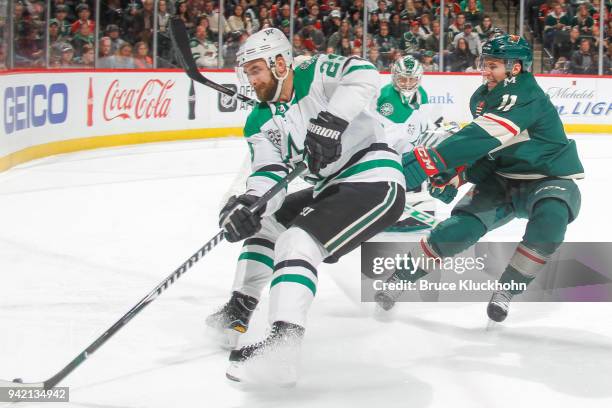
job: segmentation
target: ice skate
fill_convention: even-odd
[[[235,348],[238,343],[239,337],[247,331],[250,319],[258,303],[257,299],[243,294],[239,292],[234,291],[229,301],[219,310],[206,318],[206,325],[212,329],[212,334],[223,348],[231,349]]]
[[[294,386],[297,381],[297,372],[300,348],[305,329],[301,326],[286,322],[278,321],[273,324],[269,335],[262,341],[233,350],[230,355],[230,364],[226,372],[226,377],[233,381],[254,384],[263,384],[287,387]]]

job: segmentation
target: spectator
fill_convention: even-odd
[[[201,25],[196,27],[196,33],[190,43],[192,54],[198,67],[211,68],[217,67],[218,63],[218,50],[215,44],[210,41],[207,37],[207,30]]]
[[[590,35],[594,24],[594,21],[589,12],[585,3],[583,3],[578,6],[577,13],[573,18],[570,23],[572,27],[577,27],[582,35]]]
[[[397,39],[401,38],[401,36],[406,29],[405,30],[405,25],[402,24],[400,17],[398,13],[393,13],[391,16],[389,23],[389,29],[390,33],[393,37]]]
[[[303,38],[301,34],[297,33],[293,36],[292,44],[293,46],[293,52],[294,56],[306,55],[306,49],[303,42]]]
[[[421,48],[419,42],[419,40],[410,30],[403,35],[400,47],[404,54],[417,55],[420,51]]]
[[[412,20],[416,19],[417,15],[417,11],[412,0],[407,0],[404,8],[400,13],[400,18],[403,20]]]
[[[380,21],[377,13],[370,13],[369,16],[368,28],[368,32],[373,33],[378,33],[380,29]]]
[[[9,69],[7,67],[6,60],[7,56],[6,49],[6,45],[2,43],[0,43],[0,70],[5,70]]]
[[[470,23],[474,26],[479,25],[482,21],[483,17],[482,12],[482,6],[477,5],[477,0],[467,0],[467,5],[461,8],[466,17],[466,21]]]
[[[440,44],[440,25],[439,21],[435,20],[432,24],[432,34],[425,39],[424,45],[424,49],[430,51],[434,52],[438,52]],[[443,49],[446,49],[448,45],[448,40],[447,36],[443,36]]]
[[[563,57],[566,61],[571,59],[574,52],[580,48],[580,33],[579,28],[575,27],[570,30],[569,35],[560,35],[555,41],[553,48],[553,55],[556,60]]]
[[[373,11],[372,12],[372,13],[377,15],[379,21],[382,22],[389,22],[391,15],[390,11],[388,10],[387,3],[385,0],[379,0],[378,3],[378,8]]]
[[[330,47],[337,48],[342,38],[346,37],[350,40],[354,39],[352,32],[351,27],[348,21],[344,20],[341,24],[338,31],[334,33],[329,37],[327,46]]]
[[[412,34],[414,38],[416,38],[418,46],[419,49],[423,48],[423,43],[425,38],[423,37],[421,33],[422,33],[421,27],[418,20],[417,20],[410,22],[410,31]]]
[[[324,48],[325,44],[325,37],[323,33],[319,30],[314,27],[315,21],[311,18],[307,16],[303,20],[304,26],[300,32],[303,39],[304,45],[307,49],[313,52],[322,52]]]
[[[464,26],[466,21],[465,16],[465,14],[461,13],[456,16],[453,23],[449,26],[449,32],[451,33],[453,41],[456,35],[464,31]]]
[[[71,43],[74,49],[75,55],[77,57],[81,57],[83,53],[83,47],[86,45],[91,45],[93,49],[94,39],[94,34],[90,32],[90,26],[86,24],[81,24],[77,33],[73,37]]]
[[[139,38],[142,41],[146,42],[146,43],[151,45],[154,28],[154,0],[143,0],[143,8],[141,13],[142,15],[143,29]]]
[[[429,36],[432,34],[433,30],[432,28],[431,17],[429,14],[423,14],[420,19],[419,35],[423,41]]]
[[[335,53],[342,56],[347,57],[351,56],[352,50],[351,44],[348,37],[342,37],[341,42],[340,40],[339,48],[336,48],[336,52]]]
[[[377,47],[371,47],[368,51],[368,60],[380,71],[384,70],[386,65],[380,55],[379,51]]]
[[[252,34],[252,27],[251,22],[247,20],[244,11],[243,7],[238,3],[234,8],[234,14],[228,18],[227,23],[231,31],[245,31]]]
[[[106,6],[101,9],[102,12],[100,24],[103,26],[107,26],[111,24],[120,25],[123,17],[124,10],[122,9],[121,0],[106,0]]]
[[[122,30],[124,38],[128,43],[133,44],[140,41],[141,37],[143,33],[145,24],[144,19],[142,12],[138,3],[129,3],[127,10],[122,23]]]
[[[86,3],[81,3],[76,7],[76,11],[78,16],[78,20],[71,24],[71,33],[76,34],[79,30],[81,25],[88,25],[90,28],[90,32],[95,32],[95,22],[89,18],[91,14],[89,7]]]
[[[153,61],[149,54],[149,48],[146,42],[142,41],[135,44],[134,59],[134,64],[137,69],[149,69],[153,68]]]
[[[227,37],[227,41],[223,45],[223,54],[224,66],[231,67],[236,67],[236,56],[239,49],[241,45],[245,42],[249,35],[246,31],[235,31],[230,33]],[[207,19],[202,20],[207,22]]]
[[[44,62],[44,54],[43,41],[39,34],[39,30],[31,24],[26,24],[23,29],[22,35],[18,37],[16,41],[15,58],[15,66],[42,66]]]
[[[178,0],[175,4],[175,15],[182,20],[188,30],[192,29],[195,26],[194,21],[192,21],[188,9],[188,5],[187,0]],[[205,5],[205,10],[208,3],[208,1]],[[211,3],[211,9],[212,7],[212,1]]]
[[[73,60],[74,56],[74,49],[69,43],[65,42],[60,45],[61,56],[59,63],[59,67],[64,68],[75,68],[75,61]]]
[[[166,0],[159,0],[158,5],[158,47],[157,51],[158,55],[162,60],[166,61],[170,60],[171,56],[171,48],[172,50],[171,40],[169,36],[169,30],[168,26],[169,22],[171,16],[167,9],[167,4]]]
[[[129,43],[125,42],[120,46],[119,50],[115,54],[99,58],[98,66],[99,68],[118,69],[135,69],[134,60],[132,56],[132,47]],[[101,39],[101,48],[103,47],[103,43]],[[107,41],[110,42],[110,39]]]
[[[385,65],[389,63],[390,54],[398,48],[398,44],[396,40],[390,35],[389,30],[389,26],[388,22],[381,22],[380,29],[380,33],[374,36],[374,41],[377,48],[380,54]]]
[[[487,40],[490,34],[493,29],[492,21],[491,17],[485,15],[482,20],[481,24],[477,25],[475,29],[480,38],[481,42],[483,42]]]
[[[560,57],[555,64],[554,68],[549,72],[552,74],[562,74],[564,75],[568,73],[567,65],[568,63],[567,59],[564,57]]]
[[[598,68],[595,54],[591,48],[591,41],[585,38],[580,41],[580,47],[572,55],[570,65],[570,72],[573,74],[597,74]]]
[[[351,52],[351,56],[358,57],[362,58],[362,48],[360,47],[353,47]]]
[[[55,17],[58,23],[59,32],[59,36],[64,38],[68,38],[71,34],[71,26],[67,19],[68,9],[67,5],[60,4],[56,6]]]
[[[291,12],[289,4],[285,4],[280,8],[280,11],[277,15],[274,21],[274,25],[278,27],[281,26],[282,21],[285,20],[290,21],[291,19]]]
[[[434,53],[433,51],[425,51],[422,56],[421,61],[421,63],[425,72],[438,72],[439,68],[438,64],[433,61]]]
[[[119,49],[125,42],[124,40],[120,38],[120,31],[118,26],[111,24],[106,28],[105,35],[109,38],[111,43],[111,47],[110,54],[116,54]]]
[[[479,37],[477,33],[473,32],[471,23],[467,22],[464,25],[464,31],[456,35],[453,41],[453,47],[456,48],[459,40],[464,38],[467,42],[471,53],[476,56],[480,55],[481,49],[481,43]]]
[[[110,37],[105,36],[107,37],[102,37],[99,42],[99,46],[98,59],[100,60],[104,58],[107,58],[113,55],[112,50],[112,42],[110,38]]]
[[[332,10],[330,13],[323,26],[323,31],[325,36],[328,37],[332,35],[338,31],[342,27],[341,12],[338,10]],[[346,25],[350,27],[347,20]]]
[[[207,17],[209,22],[209,27],[215,37],[211,39],[215,41],[219,34],[219,29],[221,22],[223,25],[223,30],[224,34],[228,34],[231,30],[225,20],[224,16],[220,15],[219,11],[213,8],[213,1],[207,0],[204,4],[204,13]]]
[[[544,35],[544,46],[550,49],[556,35],[567,26],[571,24],[571,21],[569,17],[565,12],[562,7],[559,3],[553,3],[553,11],[547,16],[545,20]]]
[[[91,44],[84,44],[81,51],[81,56],[75,59],[75,64],[80,66],[89,68],[94,66],[94,61],[95,55],[94,46]],[[81,26],[84,27],[86,26]]]
[[[450,55],[450,71],[455,72],[463,72],[469,69],[475,69],[475,56],[470,51],[469,46],[467,42],[464,38],[460,38],[455,49],[454,49]]]
[[[171,16],[167,9],[167,4],[166,0],[158,0],[158,33],[163,34],[167,36],[168,34],[168,29],[169,21]]]
[[[67,39],[63,36],[60,33],[59,25],[59,21],[54,18],[49,21],[48,31],[49,29],[49,47],[52,47],[55,43],[60,42],[66,41]]]

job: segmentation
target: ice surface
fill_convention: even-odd
[[[71,388],[71,407],[109,408],[130,407],[361,407],[384,406],[438,407],[512,407],[523,406],[612,407],[612,304],[575,304],[515,303],[505,324],[486,332],[485,304],[401,304],[392,323],[373,320],[371,306],[357,303],[360,255],[356,251],[337,264],[323,266],[304,345],[301,381],[295,389],[240,389],[224,378],[227,354],[208,340],[203,323],[205,316],[227,299],[239,246],[225,243],[216,248],[62,383]],[[36,160],[0,175],[0,379],[23,378],[26,382],[44,380],[58,371],[181,263],[217,232],[218,201],[236,174],[246,148],[239,139],[155,144],[89,151]],[[610,135],[576,135],[587,178],[579,183],[583,196],[581,215],[568,229],[567,241],[610,241],[610,218],[607,197],[611,177],[612,139]],[[486,236],[487,240],[519,240],[526,222],[516,221]],[[262,300],[248,337],[254,339],[265,331],[267,299]],[[397,234],[379,239],[399,239]]]

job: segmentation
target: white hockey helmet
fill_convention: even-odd
[[[412,56],[409,55],[398,58],[391,67],[392,81],[394,87],[401,95],[405,103],[409,102],[414,94],[418,91],[418,87],[420,86],[423,74],[423,68],[419,61]]]
[[[237,56],[237,69],[238,75],[243,82],[248,82],[243,75],[243,67],[245,63],[259,59],[263,59],[272,72],[275,78],[279,81],[273,101],[277,100],[283,83],[289,73],[288,69],[283,77],[279,77],[276,71],[275,66],[276,57],[279,55],[284,59],[288,67],[292,67],[293,59],[292,47],[286,36],[281,30],[274,28],[267,28],[250,35],[238,51]]]
[[[281,55],[289,67],[293,63],[292,47],[289,41],[285,35],[281,30],[274,28],[268,28],[257,32],[248,37],[244,44],[240,48],[237,55],[237,60],[239,68],[250,61],[263,58],[270,68],[273,66],[277,55]]]

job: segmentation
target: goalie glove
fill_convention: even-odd
[[[249,194],[244,194],[237,197],[232,195],[221,211],[219,217],[219,226],[225,230],[225,237],[228,242],[237,242],[247,238],[258,232],[261,228],[261,215],[265,210],[265,206],[256,213],[251,212],[249,208],[260,198]]]
[[[465,166],[461,166],[453,171],[447,171],[436,175],[430,178],[428,189],[430,195],[435,198],[447,204],[453,201],[457,194],[460,186],[466,183],[465,174]]]
[[[320,112],[316,118],[311,119],[306,133],[305,142],[305,150],[308,167],[311,173],[316,174],[327,165],[336,161],[341,157],[342,150],[341,141],[341,136],[348,126],[348,122],[328,112]]]

